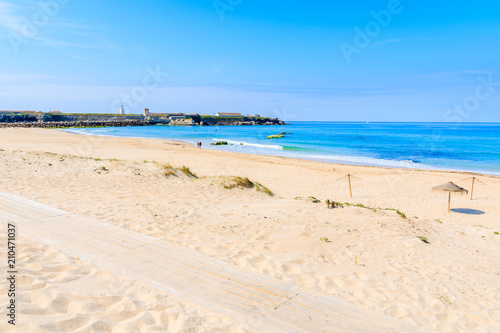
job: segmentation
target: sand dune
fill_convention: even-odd
[[[1,129],[0,138],[1,192],[8,192],[67,211],[172,242],[252,272],[264,274],[295,285],[315,295],[330,295],[355,305],[399,319],[413,327],[415,332],[495,332],[500,330],[500,234],[500,185],[500,179],[492,176],[479,176],[487,185],[476,186],[474,200],[458,195],[452,197],[453,212],[447,214],[447,193],[431,191],[432,187],[451,181],[470,190],[469,175],[463,173],[348,166],[308,161],[201,150],[177,143],[155,140],[79,136],[58,131],[29,129]],[[107,332],[152,331],[237,331],[239,326],[232,319],[173,297],[150,286],[137,284],[123,276],[117,276],[31,240],[23,239],[19,257],[24,276],[21,281],[22,295],[20,320],[25,321],[27,332],[50,331],[99,331]],[[226,189],[220,176],[241,176],[264,185],[275,193],[273,197],[253,189]],[[188,166],[200,179],[191,178],[178,171],[175,176],[164,177],[164,167],[167,163],[175,167]],[[349,197],[347,183],[337,180],[349,172],[361,178],[353,183],[353,198]],[[326,210],[325,199],[362,205],[369,208],[350,206]],[[313,196],[323,201],[319,204],[295,198]],[[429,244],[422,242],[417,236],[427,237]],[[405,214],[405,219],[395,211],[384,208],[396,209]]]

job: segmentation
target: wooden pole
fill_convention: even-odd
[[[449,192],[448,208],[448,214],[450,212],[450,208],[451,198],[451,192]]]
[[[471,195],[470,200],[472,200],[474,187],[475,177],[472,177],[472,182]]]
[[[349,184],[350,196],[352,199],[352,191],[351,184],[351,180],[350,176],[352,175],[348,174],[348,180]]]

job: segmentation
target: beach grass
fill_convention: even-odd
[[[430,243],[426,237],[422,236],[415,236],[418,238],[423,242],[427,244],[431,244]]]
[[[191,178],[197,179],[199,178],[196,174],[191,171],[189,167],[183,166],[182,167],[178,169],[180,171],[186,175],[187,176]]]
[[[375,212],[378,210],[389,211],[393,211],[397,213],[400,217],[404,219],[408,219],[405,213],[401,212],[399,209],[391,208],[377,208],[365,206],[365,205],[360,203],[354,204],[346,202],[344,203],[333,201],[335,202],[333,202],[335,206],[343,207],[345,204],[345,206],[349,206],[367,209],[371,210]],[[414,218],[418,219],[418,217],[414,215]],[[441,223],[443,222],[439,221],[437,221]]]
[[[270,196],[274,196],[274,193],[269,189],[265,186],[259,183],[256,183],[256,187],[257,191],[262,192]]]
[[[168,178],[168,177],[173,176],[177,176],[176,171],[176,169],[169,164],[165,164],[164,166],[163,164],[163,175]]]
[[[273,192],[265,186],[257,182],[253,182],[246,177],[226,176],[227,177],[222,177],[223,181],[222,185],[226,189],[231,189],[235,188],[248,189],[255,188],[259,192],[265,193],[270,196],[274,196]]]
[[[239,177],[230,177],[228,181],[229,181],[229,184],[224,185],[224,188],[228,189],[237,188],[253,188],[255,187],[255,183],[251,181],[246,177],[245,178]]]

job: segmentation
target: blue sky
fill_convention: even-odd
[[[16,1],[0,0],[0,110],[59,110],[65,112],[118,112],[119,104],[124,104],[127,113],[139,113],[147,106],[153,112],[197,112],[203,114],[214,114],[219,111],[266,115],[288,120],[395,121],[500,121],[500,3],[493,1],[466,2],[413,0],[369,1],[322,1],[198,0],[127,1],[61,0]]]

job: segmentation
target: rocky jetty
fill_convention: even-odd
[[[138,126],[147,126],[152,124],[141,120],[134,121],[132,120],[126,120],[124,121],[70,121],[48,122],[0,122],[0,128],[16,127],[27,128],[59,128],[82,127],[115,127]]]

